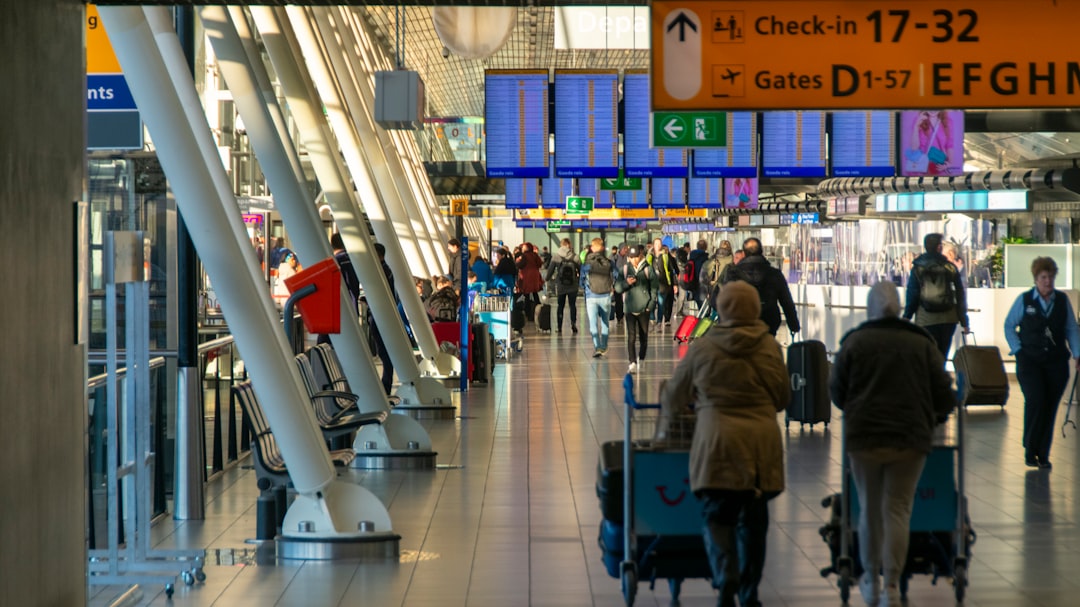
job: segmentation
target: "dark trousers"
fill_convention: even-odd
[[[748,491],[704,490],[698,493],[703,502],[703,538],[713,575],[712,585],[719,591],[718,607],[736,607],[736,595],[742,607],[758,606],[758,587],[762,578],[766,554],[766,539],[769,521],[767,498]]]
[[[934,339],[945,360],[947,361],[957,323],[946,323],[944,324],[925,325],[924,327]]]
[[[1017,377],[1025,400],[1023,442],[1026,459],[1037,458],[1047,462],[1053,438],[1056,416],[1059,404],[1067,385],[1069,376],[1069,359],[1051,362],[1043,362],[1025,357],[1021,351],[1016,357],[1016,365]]]
[[[557,320],[557,324],[556,331],[562,331],[564,312],[564,306],[569,300],[570,320],[571,328],[576,329],[577,325],[577,309],[576,305],[577,295],[577,291],[569,293],[562,293],[558,295]]]
[[[621,294],[616,293],[612,295],[612,301],[611,312],[609,320],[617,320],[621,322],[624,318],[624,313],[623,298]]]
[[[658,300],[655,310],[655,315],[657,322],[664,321],[662,322],[670,323],[673,311],[675,296],[673,287],[669,285],[660,285],[657,296]]]
[[[626,313],[626,329],[628,340],[627,349],[629,362],[632,363],[645,359],[647,351],[648,341],[649,312],[636,313]],[[640,338],[640,348],[636,348],[638,338]]]
[[[382,370],[381,381],[385,395],[390,395],[394,376],[394,367],[383,339],[377,328],[373,323],[371,327],[376,345],[377,354],[382,364]]]

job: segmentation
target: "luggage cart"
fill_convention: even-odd
[[[689,449],[693,431],[693,415],[672,419],[668,435],[661,441],[652,440],[660,405],[638,403],[634,397],[634,377],[628,374],[624,380],[626,410],[622,451],[621,526],[606,518],[601,524],[600,542],[609,575],[620,579],[626,605],[633,606],[639,580],[648,580],[652,589],[657,578],[667,578],[673,604],[677,604],[683,580],[689,578],[713,578],[704,546],[701,523],[701,505],[689,488]],[[605,514],[616,515],[615,495],[608,495],[612,499],[600,505]],[[617,449],[617,442],[604,444],[606,453]]]
[[[909,581],[916,574],[932,575],[932,585],[941,577],[952,578],[956,601],[962,604],[966,591],[971,550],[976,540],[967,512],[964,478],[964,420],[966,412],[962,402],[947,423],[936,427],[932,451],[928,456],[917,487],[910,525],[911,536],[906,564],[901,575],[899,587],[902,600],[906,600]],[[855,533],[859,512],[859,505],[846,454],[846,441],[842,439],[842,492],[825,498],[821,506],[833,508],[830,523],[818,531],[830,548],[832,564],[820,572],[823,577],[836,573],[842,601],[846,602],[863,571]]]
[[[489,330],[496,342],[495,358],[509,360],[514,350],[521,351],[521,344],[515,344],[510,320],[512,297],[500,294],[481,293],[476,299],[474,308],[478,322],[487,323]]]

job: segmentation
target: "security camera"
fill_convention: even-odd
[[[444,59],[448,59],[450,55],[450,50],[448,47],[444,46],[442,49],[442,55]]]

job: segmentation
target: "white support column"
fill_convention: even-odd
[[[365,252],[374,258],[373,246],[337,151],[338,146],[330,133],[320,104],[314,86],[296,59],[299,54],[288,34],[292,31],[273,8],[252,6],[251,11],[281,84],[321,185],[330,204],[353,263],[360,270]],[[383,337],[401,382],[397,392],[402,401],[401,406],[450,406],[450,392],[436,380],[422,377],[403,329],[398,333],[391,331]],[[369,277],[372,283],[383,285],[381,296],[377,288],[374,293],[376,300],[368,300],[380,326],[403,326],[381,269],[376,277]],[[373,198],[377,195],[366,172],[354,171],[352,176],[360,196]],[[430,440],[419,424],[409,418],[416,426],[401,436],[402,446],[411,441],[424,440],[422,448],[429,448]],[[402,426],[409,422],[393,419],[405,416],[392,416],[392,424]],[[370,439],[362,431],[357,438],[357,444]],[[360,274],[361,282],[366,285],[365,276]],[[391,435],[391,445],[399,442]],[[422,440],[413,436],[422,432]],[[333,104],[323,99],[327,108]],[[341,148],[348,156],[348,147]]]
[[[302,534],[306,537],[355,538],[367,534],[357,531],[359,521],[373,521],[375,532],[390,532],[391,522],[387,510],[371,492],[355,484],[338,482],[307,397],[274,308],[262,280],[253,248],[249,244],[234,197],[200,104],[190,72],[172,26],[172,18],[165,7],[150,8],[101,6],[99,11],[137,104],[156,144],[158,157],[167,175],[194,242],[214,286],[239,348],[243,351],[256,392],[289,469],[291,479],[299,495],[286,516],[284,536],[295,534],[300,520],[313,522],[315,530]]]
[[[321,220],[304,187],[300,162],[288,135],[275,98],[268,98],[261,92],[256,74],[244,48],[238,27],[250,35],[245,21],[234,22],[225,6],[202,6],[200,16],[216,56],[218,66],[247,129],[251,142],[294,246],[303,262],[309,264],[332,256],[333,252],[325,236]],[[355,306],[343,284],[341,290],[341,334],[330,336],[350,384],[356,394],[364,396],[357,403],[360,410],[366,412],[389,411],[388,401],[383,395],[380,379],[357,321]],[[373,256],[365,256],[367,276],[376,276],[381,274]],[[375,286],[365,281],[365,288],[374,292]],[[385,325],[385,331],[394,330],[393,325]]]
[[[400,239],[386,212],[388,205],[396,204],[398,193],[393,177],[388,173],[386,161],[376,146],[377,138],[362,125],[371,125],[371,116],[349,111],[349,93],[354,91],[346,64],[342,63],[336,80],[321,51],[307,11],[303,8],[290,6],[284,9],[289,18],[309,72],[324,106],[342,152],[365,202],[364,206],[380,239],[387,248],[388,262],[406,265],[399,247],[402,240],[415,247],[415,239],[408,230],[408,219],[404,217],[400,230],[406,237]],[[460,362],[440,351],[425,310],[410,280],[407,285],[402,284],[398,292],[413,328],[413,333],[424,357],[430,363],[429,372],[447,375],[454,371],[460,372]],[[335,31],[321,39],[331,57],[339,57],[343,52],[335,38]],[[445,387],[434,378],[416,384],[431,391],[445,391]],[[319,9],[314,19],[326,21]],[[414,247],[410,254],[420,255]],[[428,388],[420,383],[430,384]]]

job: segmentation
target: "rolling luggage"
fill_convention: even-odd
[[[710,329],[714,322],[711,307],[707,304],[703,304],[704,312],[698,316],[700,317],[695,327],[690,336],[690,340],[697,339],[705,334]]]
[[[551,318],[552,314],[552,309],[550,304],[544,303],[537,308],[537,323],[538,329],[542,332],[551,332],[552,326],[552,322]]]
[[[953,360],[958,377],[964,382],[965,405],[997,405],[1004,408],[1009,396],[1009,383],[1000,351],[996,346],[977,346],[972,335],[972,345],[967,344],[967,333],[962,333],[963,345],[956,351]]]
[[[486,383],[490,382],[493,363],[493,354],[492,339],[486,323],[474,323],[471,327],[472,332],[470,340],[470,352],[473,365],[472,370],[471,381]]]
[[[786,410],[785,425],[789,426],[792,421],[813,427],[815,423],[824,423],[827,430],[831,415],[831,404],[828,391],[829,366],[825,344],[817,339],[791,343],[788,349],[787,363],[792,394],[791,400]]]
[[[526,316],[525,313],[525,297],[519,294],[514,297],[511,308],[510,320],[511,322],[511,329],[514,331],[520,331],[524,329]]]
[[[710,305],[701,305],[694,316],[684,316],[674,336],[676,342],[685,343],[691,340],[696,328],[705,316],[711,313]]]

